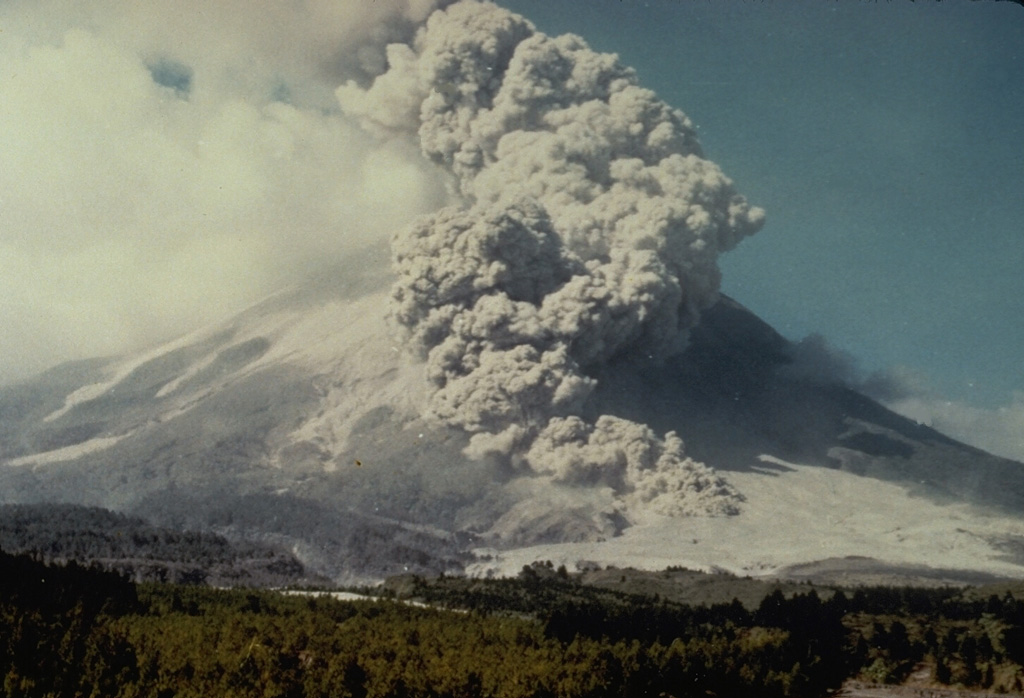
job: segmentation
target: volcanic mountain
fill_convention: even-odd
[[[339,240],[337,266],[257,304],[235,317],[138,355],[63,366],[0,393],[0,499],[9,502],[62,501],[129,511],[164,526],[210,529],[229,537],[282,545],[316,571],[337,579],[367,579],[402,570],[509,572],[537,557],[578,565],[627,561],[638,566],[685,565],[774,574],[815,561],[868,555],[888,564],[1021,576],[1023,478],[1020,464],[995,458],[911,422],[806,365],[800,351],[737,303],[720,295],[719,257],[762,229],[766,218],[703,153],[692,121],[639,84],[637,73],[573,35],[545,36],[524,18],[485,1],[442,2],[415,25],[403,23],[361,75],[336,86],[336,117],[429,168],[446,193],[436,208],[392,231],[389,242],[367,243],[357,220],[331,219],[328,232]]]
[[[711,466],[737,495],[737,514],[670,517],[623,504],[606,483],[554,482],[496,459],[466,457],[469,435],[426,416],[425,363],[406,356],[386,318],[387,290],[392,281],[384,248],[371,248],[332,274],[267,299],[231,319],[135,356],[68,364],[0,392],[0,496],[4,503],[53,501],[103,506],[179,527],[215,530],[232,537],[283,544],[309,565],[339,580],[372,579],[403,570],[509,572],[534,559],[658,566],[677,564],[777,575],[788,566],[845,556],[869,556],[894,565],[922,565],[1021,576],[1024,546],[1024,465],[984,453],[903,418],[846,386],[804,378],[793,367],[793,345],[739,304],[724,296],[701,317],[684,352],[660,364],[610,363],[601,371],[591,411],[679,433],[687,455]]]

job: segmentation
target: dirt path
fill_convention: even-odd
[[[896,686],[866,683],[857,681],[847,681],[835,696],[837,698],[1006,698],[1009,694],[999,694],[987,692],[960,690],[944,687],[908,686]]]

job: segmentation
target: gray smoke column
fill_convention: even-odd
[[[489,3],[466,0],[434,12],[410,44],[391,44],[387,50],[388,69],[365,89],[351,82],[337,91],[343,109],[370,130],[385,137],[416,135],[423,153],[445,173],[458,203],[424,218],[392,238],[393,262],[398,278],[393,289],[393,317],[425,361],[434,390],[430,407],[435,418],[473,433],[468,455],[503,457],[526,472],[564,484],[610,486],[625,504],[672,515],[734,513],[740,496],[706,466],[685,457],[682,442],[673,432],[661,439],[646,426],[607,415],[588,421],[586,406],[598,369],[612,359],[658,362],[681,351],[701,311],[716,301],[720,278],[716,257],[761,228],[763,211],[750,207],[716,165],[703,158],[690,121],[637,84],[635,75],[612,55],[595,53],[577,36],[550,37],[536,31],[527,20]]]

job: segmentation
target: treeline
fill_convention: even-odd
[[[363,696],[370,697],[437,696],[511,696],[704,696],[710,690],[742,690],[745,695],[779,696],[820,694],[792,667],[782,667],[781,650],[790,644],[784,629],[728,627],[663,643],[576,636],[567,641],[554,637],[544,623],[510,614],[457,613],[387,601],[344,603],[321,597],[286,596],[270,592],[216,590],[204,587],[145,585],[139,588],[137,605],[84,614],[81,621],[59,623],[65,605],[47,615],[53,635],[14,645],[15,655],[3,664],[5,696],[117,695],[122,696]],[[5,620],[20,625],[5,602]]]
[[[1024,603],[1011,593],[981,595],[956,588],[871,587],[849,590],[823,589],[821,598],[811,585],[796,593],[763,582],[765,596],[755,609],[734,600],[729,604],[693,605],[578,583],[581,576],[538,563],[524,569],[516,579],[425,578],[409,575],[389,580],[384,589],[393,596],[443,607],[481,613],[512,613],[529,615],[543,622],[546,635],[566,642],[580,636],[646,644],[669,643],[683,636],[693,643],[691,651],[703,646],[720,646],[739,636],[771,629],[782,630],[766,659],[747,656],[742,659],[747,669],[783,679],[791,695],[814,695],[823,687],[853,676],[871,682],[899,684],[916,669],[925,668],[936,683],[1020,693],[1024,685]],[[726,686],[735,691],[728,674],[737,664],[728,661],[709,666],[695,682],[718,694]],[[735,577],[721,574],[721,585],[734,589]],[[717,678],[716,666],[731,668]]]
[[[777,590],[752,609],[737,602],[700,607],[584,587],[569,577],[525,575],[516,580],[402,580],[405,590],[445,589],[451,610],[393,600],[344,602],[322,596],[161,584],[134,585],[114,573],[77,566],[49,567],[31,559],[0,554],[0,674],[3,696],[73,696],[448,697],[587,697],[660,695],[679,698],[738,695],[773,698],[826,695],[850,676],[896,681],[910,668],[929,661],[937,680],[1016,691],[1022,676],[1020,604],[1010,593],[974,602],[951,590],[916,592],[867,589],[820,598],[815,591],[787,596]],[[930,615],[909,610],[929,603]]]
[[[153,525],[142,519],[96,507],[47,503],[26,505],[0,505],[0,548],[13,553],[28,553],[45,561],[60,563],[74,561],[83,564],[99,564],[108,569],[124,573],[134,580],[227,586],[279,586],[314,581],[313,577],[293,555],[267,545],[231,541],[213,532],[181,531]]]
[[[973,598],[952,590],[897,589],[878,588],[855,591],[844,622],[857,633],[859,653],[865,657],[862,675],[867,679],[891,683],[900,683],[917,667],[924,664],[930,667],[935,682],[1020,693],[1024,687],[1024,602],[1008,591],[983,598]]]
[[[0,696],[29,696],[116,695],[120,679],[117,667],[121,660],[121,651],[107,631],[111,618],[124,617],[142,611],[135,585],[122,575],[97,568],[84,567],[73,562],[63,566],[48,565],[24,555],[15,556],[0,552]]]

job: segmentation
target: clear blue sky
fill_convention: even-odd
[[[697,124],[706,155],[722,166],[743,194],[769,212],[766,228],[723,259],[724,289],[792,339],[816,332],[857,358],[864,371],[900,364],[925,375],[935,389],[952,399],[988,408],[1010,402],[1014,391],[1024,391],[1024,8],[1009,2],[735,2],[684,0],[508,0],[501,4],[532,19],[544,33],[579,33],[597,50],[614,52],[668,103],[680,108]]]

